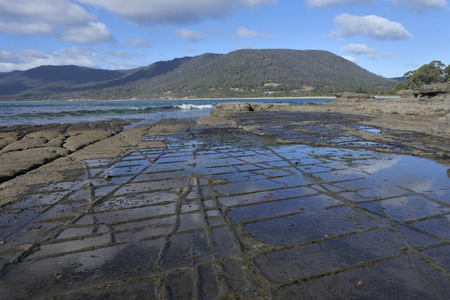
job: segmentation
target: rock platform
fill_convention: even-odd
[[[369,117],[322,112],[275,112],[265,110],[250,118],[244,114],[221,116],[221,125],[205,126],[219,116],[198,120],[162,120],[154,125],[121,131],[60,153],[58,157],[5,180],[0,186],[0,299],[344,299],[450,299],[450,183],[445,145],[447,137],[371,126]],[[434,153],[437,162],[416,155]]]

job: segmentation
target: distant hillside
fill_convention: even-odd
[[[372,92],[382,92],[388,90],[397,81],[376,75],[341,57],[325,51],[313,50],[267,50],[240,50],[225,54],[205,54],[195,57],[186,57],[164,62],[158,62],[148,66],[129,70],[101,70],[75,66],[43,66],[25,71],[17,71],[6,73],[0,73],[0,100],[114,99],[153,99],[227,97],[299,96],[332,93],[362,89]]]

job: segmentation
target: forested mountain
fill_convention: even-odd
[[[223,97],[297,96],[332,93],[362,89],[371,92],[380,92],[388,90],[397,82],[374,74],[341,57],[325,51],[313,50],[266,50],[239,50],[226,54],[205,54],[195,57],[186,57],[164,62],[158,62],[148,66],[129,70],[101,70],[75,66],[43,66],[25,71],[16,71],[0,74],[0,100],[43,100],[86,99],[153,99]]]

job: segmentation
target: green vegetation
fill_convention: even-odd
[[[445,83],[450,81],[450,65],[446,67],[441,61],[432,61],[431,63],[423,65],[423,66],[416,70],[405,73],[403,77],[406,82],[398,83],[394,86],[394,90],[409,89],[416,89],[425,84]]]
[[[311,50],[263,49],[265,50],[238,50],[225,55],[208,53],[195,57],[186,57],[164,62],[158,62],[148,66],[129,70],[98,70],[75,66],[44,66],[25,71],[18,71],[0,74],[0,100],[54,100],[77,99],[167,99],[177,98],[286,97],[326,95],[333,95],[338,92],[361,91],[372,93],[389,93],[396,81],[376,75],[341,57],[325,51]]]

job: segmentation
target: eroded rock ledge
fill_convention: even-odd
[[[365,94],[340,94],[330,103],[308,103],[304,105],[292,105],[288,103],[249,103],[245,102],[223,103],[216,105],[210,115],[198,120],[198,124],[216,127],[225,127],[238,128],[256,134],[270,136],[280,142],[294,142],[312,144],[322,146],[359,146],[365,144],[374,149],[380,150],[379,145],[391,145],[391,151],[408,153],[427,156],[450,157],[450,83],[423,87],[415,92],[403,92],[400,98],[379,100],[373,96]],[[360,130],[369,127],[374,130]],[[342,140],[353,141],[346,143]],[[355,144],[354,139],[360,141]]]

